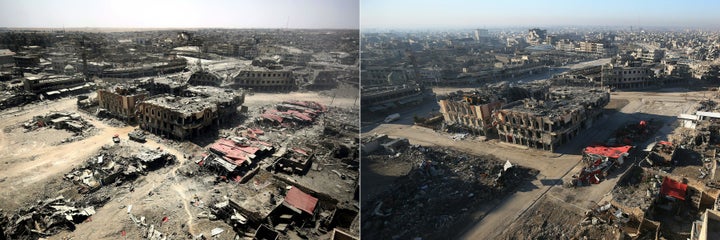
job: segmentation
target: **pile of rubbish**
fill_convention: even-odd
[[[57,129],[64,129],[76,133],[82,133],[87,129],[95,127],[81,118],[81,117],[78,113],[60,112],[52,112],[44,116],[36,116],[32,119],[23,124],[23,127],[29,131],[32,131],[41,128],[45,127],[49,127]]]
[[[539,171],[512,165],[509,161],[500,161],[492,156],[474,156],[448,149],[411,146],[397,149],[394,154],[364,156],[363,158],[383,158],[389,161],[411,161],[414,167],[408,174],[397,179],[395,183],[384,192],[378,194],[364,204],[362,224],[363,237],[374,239],[404,239],[418,237],[425,239],[444,239],[455,233],[456,228],[461,228],[472,212],[495,199],[499,199],[515,191],[516,187],[534,178]]]
[[[653,118],[649,120],[642,120],[636,123],[628,123],[623,127],[615,131],[614,138],[610,138],[604,145],[609,146],[614,146],[631,145],[635,144],[640,143],[648,139],[661,127],[662,123],[654,120]]]
[[[633,166],[628,172],[625,178],[618,182],[618,184],[613,188],[612,193],[613,201],[630,208],[638,208],[642,210],[648,209],[653,203],[655,196],[659,194],[661,185],[661,177],[645,173],[641,167]]]
[[[95,213],[95,209],[92,205],[87,206],[69,201],[62,196],[58,197],[39,201],[33,206],[19,209],[15,214],[8,216],[1,212],[0,221],[0,226],[2,226],[3,236],[9,239],[29,239],[54,235],[63,230],[69,230],[71,231],[75,229],[75,225],[87,220]]]
[[[105,145],[100,152],[86,161],[82,166],[75,168],[69,173],[64,176],[65,179],[78,185],[81,193],[93,192],[105,185],[111,184],[116,182],[121,183],[127,180],[131,180],[146,172],[155,170],[174,163],[176,158],[174,155],[154,149],[142,148],[133,148],[120,145]]]
[[[319,115],[327,111],[327,107],[319,103],[311,101],[283,101],[282,103],[275,105],[275,109],[269,109],[259,116],[257,120],[258,122],[274,126],[281,126],[287,128],[312,124]]]

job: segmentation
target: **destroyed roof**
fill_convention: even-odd
[[[242,146],[238,144],[231,140],[225,139],[219,139],[209,148],[213,151],[221,155],[225,158],[229,158],[229,162],[233,163],[236,165],[241,165],[248,160],[255,158],[256,154],[260,149],[256,147],[248,146]]]
[[[142,101],[144,103],[154,105],[166,108],[184,114],[192,114],[200,112],[206,109],[216,110],[217,106],[213,103],[204,98],[198,97],[177,97],[166,94]]]
[[[582,111],[596,107],[600,108],[605,106],[596,106],[596,105],[609,100],[609,93],[605,91],[593,88],[573,87],[561,87],[550,90],[549,99],[543,100],[528,98],[505,105],[502,109],[513,111],[528,113],[537,116],[547,116],[552,119],[571,112]]]
[[[687,189],[687,184],[684,184],[667,177],[664,177],[660,192],[664,195],[669,196],[676,198],[680,200],[685,200],[686,193]]]
[[[594,154],[616,159],[620,157],[621,155],[626,154],[627,154],[632,147],[632,146],[609,147],[603,146],[589,146],[585,148],[583,152],[587,154]]]
[[[318,199],[306,193],[295,187],[292,187],[287,193],[286,198],[285,196],[284,202],[291,207],[293,207],[303,211],[309,214],[313,215],[316,206],[318,201]]]
[[[235,97],[242,96],[244,93],[241,91],[229,89],[220,88],[211,86],[190,86],[184,91],[184,95],[188,97],[198,97],[206,99],[206,100],[214,103],[218,103],[232,101]]]

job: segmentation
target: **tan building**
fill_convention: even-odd
[[[445,123],[450,124],[458,124],[467,127],[475,133],[480,135],[487,136],[490,131],[494,130],[492,123],[492,112],[495,110],[500,108],[505,102],[494,95],[483,96],[482,94],[476,92],[474,93],[468,93],[458,97],[449,97],[445,99],[439,100],[440,111],[443,115]]]
[[[597,43],[584,41],[579,43],[579,48],[576,50],[579,52],[590,53],[599,54],[603,55],[607,53],[605,47],[603,43]]]
[[[149,94],[144,90],[130,87],[116,86],[109,89],[103,89],[97,90],[97,98],[99,103],[99,107],[106,110],[115,117],[127,122],[136,122],[135,113],[137,103],[144,100]]]
[[[652,71],[647,67],[630,67],[606,65],[602,67],[602,77],[601,75],[603,85],[615,88],[639,88],[646,87],[650,85],[650,78]]]
[[[212,87],[201,86],[199,87],[192,87],[183,92],[182,96],[173,96],[165,94],[140,102],[137,107],[138,113],[137,117],[141,128],[157,135],[161,135],[179,139],[187,139],[197,136],[209,127],[218,125],[225,119],[229,118],[237,112],[237,108],[244,102],[244,93]]]
[[[237,73],[233,79],[234,80],[232,86],[236,88],[252,89],[256,91],[289,91],[295,89],[297,86],[294,80],[292,71],[286,70],[274,70],[263,68],[254,68],[256,69],[244,70]]]
[[[549,151],[555,151],[557,147],[568,142],[578,134],[582,129],[591,127],[593,122],[602,112],[604,106],[608,104],[610,97],[609,93],[598,89],[570,87],[552,89],[544,101],[535,100],[530,98],[510,103],[504,106],[493,115],[493,120],[501,141]]]

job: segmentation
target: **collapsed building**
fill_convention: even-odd
[[[223,82],[223,78],[222,78],[217,74],[216,73],[200,69],[202,70],[198,71],[197,71],[192,74],[188,80],[187,83],[191,85],[202,86],[202,85],[207,86],[220,86]]]
[[[209,154],[197,163],[201,166],[210,169],[229,179],[239,182],[245,182],[259,169],[257,162],[275,152],[275,148],[272,144],[254,139],[250,139],[243,137],[230,137],[219,139],[209,147]]]
[[[64,175],[63,188],[62,192],[67,195],[62,195],[29,203],[24,207],[20,208],[10,215],[0,211],[0,239],[35,239],[52,236],[63,230],[74,231],[77,225],[86,221],[92,221],[91,217],[102,207],[111,200],[113,187],[131,182],[150,171],[154,171],[171,164],[175,162],[177,156],[155,149],[117,144],[103,146],[99,152],[80,165]],[[77,194],[71,193],[77,189]]]
[[[327,107],[319,103],[310,101],[284,101],[280,104],[276,104],[275,109],[268,109],[258,117],[257,121],[266,125],[288,127],[309,125],[314,122],[316,117],[328,110]]]
[[[493,116],[493,123],[496,127],[500,141],[551,151],[554,151],[560,145],[569,141],[579,133],[582,129],[591,127],[594,120],[598,118],[610,99],[609,93],[599,89],[570,87],[552,88],[544,99],[536,99],[530,98],[508,103],[495,112]]]
[[[97,190],[103,186],[111,184],[115,182],[122,182],[135,179],[142,174],[158,169],[175,162],[176,156],[163,151],[141,147],[132,147],[121,145],[114,145],[112,146],[104,146],[100,152],[86,161],[84,165],[74,169],[69,173],[65,175],[65,179],[79,186],[78,190],[82,193],[92,192]]]
[[[88,129],[93,127],[93,125],[81,118],[79,114],[75,113],[63,112],[52,112],[43,116],[36,116],[31,120],[23,124],[23,127],[29,130],[32,130],[43,127],[52,127],[56,129],[65,129],[72,132],[77,133],[81,133]]]
[[[200,135],[201,131],[212,125],[218,125],[225,119],[237,112],[237,108],[244,102],[244,93],[231,90],[224,90],[219,88],[204,86],[197,86],[186,89],[182,96],[175,96],[164,94],[147,99],[139,103],[137,107],[137,117],[141,128],[154,134],[167,136],[180,139],[185,139]]]
[[[75,230],[75,225],[85,221],[96,213],[95,209],[92,205],[88,206],[81,203],[76,203],[71,201],[60,195],[60,196],[43,200],[39,200],[37,204],[20,210],[15,214],[11,216],[7,216],[0,210],[0,224],[1,236],[10,239],[16,239],[29,238],[31,235],[37,238],[41,236],[51,236],[63,230]]]

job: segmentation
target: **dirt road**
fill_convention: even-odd
[[[641,92],[614,92],[611,98],[627,100],[628,104],[616,111],[608,112],[606,116],[596,122],[593,127],[587,130],[560,149],[563,154],[540,151],[503,143],[494,140],[486,141],[471,140],[453,141],[450,135],[434,132],[429,129],[405,125],[385,124],[376,127],[367,134],[386,134],[391,137],[401,137],[408,138],[412,144],[449,147],[465,152],[479,154],[492,154],[504,160],[508,160],[515,164],[540,170],[540,177],[530,185],[524,187],[525,191],[519,191],[489,210],[482,209],[476,215],[486,214],[479,222],[470,224],[465,232],[458,237],[465,239],[493,239],[498,237],[542,197],[547,195],[551,197],[564,200],[574,208],[584,208],[591,201],[599,202],[606,197],[618,179],[610,179],[600,184],[578,190],[565,188],[558,184],[547,184],[560,180],[568,181],[571,175],[580,170],[581,149],[589,144],[606,140],[613,131],[627,122],[650,118],[661,119],[670,131],[678,114],[690,111],[706,92],[688,92],[682,88],[651,93]],[[664,138],[669,133],[665,131],[658,134],[658,138]]]

